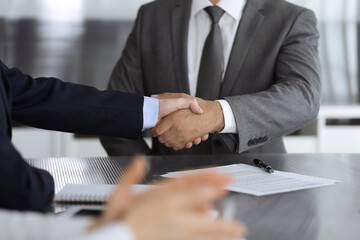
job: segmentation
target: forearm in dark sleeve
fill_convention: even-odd
[[[0,208],[20,210],[42,211],[46,211],[52,202],[54,194],[54,182],[52,176],[46,171],[34,168],[30,166],[25,162],[17,151],[13,147],[10,142],[1,135],[0,156]]]
[[[143,104],[144,100],[143,96],[115,91],[100,91],[92,87],[69,83],[65,83],[55,78],[40,78],[34,79],[24,74],[19,70],[14,68],[12,69],[5,69],[4,73],[8,79],[12,94],[12,116],[13,120],[27,125],[45,129],[77,133],[106,136],[122,137],[135,139],[140,136],[143,124]]]

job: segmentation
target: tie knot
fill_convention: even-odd
[[[205,10],[207,12],[211,19],[213,24],[215,24],[219,23],[220,19],[225,12],[224,10],[217,6],[209,6],[211,7],[206,7]]]

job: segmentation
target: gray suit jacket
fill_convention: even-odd
[[[110,155],[130,155],[140,152],[147,154],[173,154],[267,152],[285,152],[282,136],[290,134],[308,124],[316,118],[319,109],[320,89],[320,70],[318,55],[318,42],[319,36],[316,26],[316,17],[312,11],[281,0],[248,0],[238,30],[220,93],[221,97],[228,101],[234,113],[239,134],[214,134],[210,140],[191,150],[185,150],[176,153],[155,141],[151,152],[142,139],[135,141],[102,138],[102,143]],[[191,4],[191,0],[158,0],[141,7],[133,31],[129,37],[122,56],[116,65],[111,77],[109,88],[148,95],[169,92],[180,92],[189,93],[187,61],[187,38]]]

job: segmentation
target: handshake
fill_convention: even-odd
[[[224,119],[222,109],[220,103],[216,101],[206,101],[202,99],[193,97],[182,93],[166,93],[159,95],[152,95],[152,97],[159,99],[159,115],[157,123],[155,127],[151,129],[151,135],[158,138],[158,141],[167,147],[176,150],[180,150],[186,148],[190,148],[194,145],[197,145],[208,139],[209,133],[220,132],[224,127]]]

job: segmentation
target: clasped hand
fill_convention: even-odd
[[[158,124],[151,130],[151,135],[158,138],[159,142],[164,144],[167,147],[172,148],[175,150],[180,150],[184,148],[191,148],[194,144],[197,145],[208,139],[209,133],[220,132],[224,127],[224,121],[222,109],[220,103],[216,101],[206,101],[199,98],[195,98],[186,94],[180,93],[166,93],[159,95],[155,95],[151,96],[160,99],[160,106],[162,103],[161,101],[168,101],[171,99],[181,101],[191,102],[190,107],[186,108],[182,107],[177,107],[177,109],[172,111],[168,111],[167,114],[159,114]]]

